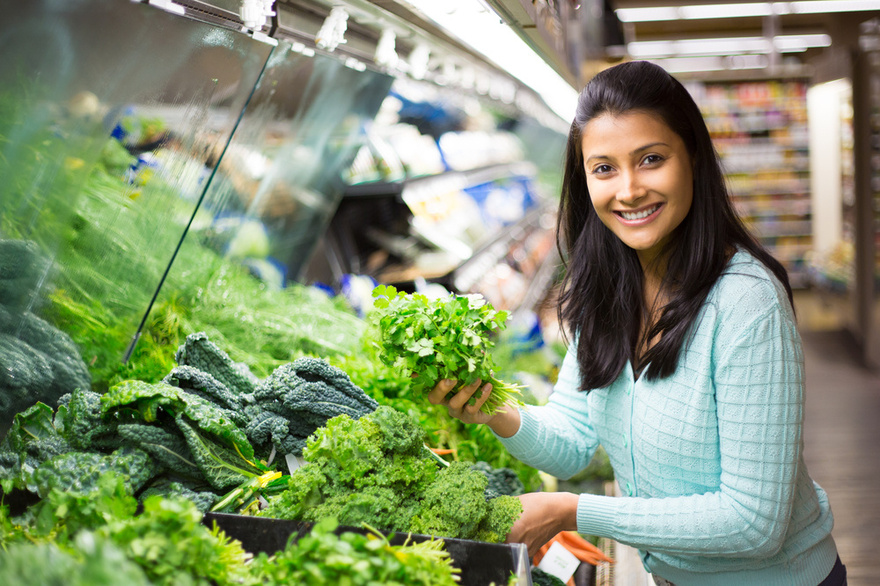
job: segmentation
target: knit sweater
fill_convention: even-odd
[[[629,363],[610,386],[580,393],[575,341],[564,359],[557,384],[546,405],[521,409],[521,425],[514,437],[500,438],[512,455],[526,463],[564,480],[586,467],[600,443],[607,452],[623,497],[580,494],[577,512],[578,532],[607,537],[638,549],[646,570],[679,586],[748,585],[816,586],[826,577],[838,555],[830,533],[833,521],[826,494],[809,476],[803,458],[804,375],[801,342],[783,285],[756,259],[742,250],[735,254],[707,298],[672,376],[658,380],[636,379]]]

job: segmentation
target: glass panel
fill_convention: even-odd
[[[0,374],[0,425],[5,427],[14,412],[38,399],[53,405],[59,395],[93,380],[108,380],[108,372],[136,377],[137,373],[120,364],[206,186],[273,47],[239,33],[223,30],[138,3],[91,0],[30,0],[7,8],[0,34],[0,242],[0,343],[21,360]],[[49,341],[65,351],[52,357]],[[41,368],[43,358],[53,369]]]
[[[325,356],[348,349],[357,342],[360,323],[352,314],[340,311],[326,295],[297,282],[340,201],[345,185],[342,177],[365,140],[365,127],[377,112],[393,80],[382,73],[356,70],[331,57],[299,54],[283,41],[275,50],[227,151],[152,313],[142,343],[153,344],[165,339],[173,346],[191,332],[203,331],[237,361],[246,362],[254,372],[264,377],[276,366],[306,352]]]

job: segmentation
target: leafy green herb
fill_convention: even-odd
[[[453,586],[457,584],[460,570],[454,567],[442,540],[431,539],[419,542],[407,542],[401,545],[391,545],[387,538],[374,530],[364,535],[349,531],[336,535],[337,523],[335,519],[329,518],[316,523],[311,532],[272,557],[262,554],[253,562],[265,585],[307,584],[313,586],[371,586],[379,584],[386,586]]]
[[[490,351],[494,345],[493,335],[503,328],[508,315],[506,311],[497,311],[479,295],[458,296],[454,295],[432,300],[421,294],[400,292],[394,286],[380,285],[373,290],[374,308],[370,318],[377,331],[378,344],[382,361],[412,375],[412,390],[417,393],[427,393],[442,379],[460,380],[460,385],[451,391],[479,380],[493,385],[492,394],[480,410],[492,415],[506,404],[521,404],[519,386],[498,380],[494,375],[494,364]]]

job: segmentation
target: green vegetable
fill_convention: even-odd
[[[364,336],[361,347],[357,353],[341,358],[335,358],[333,362],[351,376],[351,380],[383,405],[389,405],[402,412],[409,413],[418,418],[420,424],[427,434],[426,441],[431,447],[454,450],[454,459],[475,462],[484,461],[498,468],[504,467],[514,470],[528,491],[539,490],[541,481],[538,471],[513,458],[487,426],[473,426],[449,417],[446,406],[427,403],[411,393],[412,378],[401,369],[386,365],[378,356],[378,349],[369,336]]]
[[[123,473],[106,472],[100,476],[89,494],[55,488],[13,523],[5,506],[0,508],[0,528],[4,528],[0,543],[5,548],[16,544],[36,548],[39,553],[47,553],[47,549],[39,544],[54,543],[78,560],[88,560],[93,550],[90,544],[109,544],[114,550],[113,555],[95,562],[95,566],[82,575],[87,577],[93,570],[98,577],[115,568],[120,572],[116,584],[132,584],[209,586],[256,585],[259,581],[250,571],[249,561],[251,556],[244,551],[239,542],[230,540],[218,530],[208,528],[203,522],[203,514],[190,501],[153,496],[143,499],[141,512]],[[136,575],[131,569],[131,563],[139,568],[149,580],[145,582],[125,580],[129,574]],[[78,564],[71,567],[72,575],[69,583],[78,584],[79,572],[86,571]],[[4,576],[6,555],[0,556],[0,576]],[[17,580],[2,583],[19,584]]]
[[[188,366],[209,374],[235,395],[252,394],[260,380],[250,370],[246,364],[233,362],[229,355],[210,340],[204,332],[188,334],[184,343],[178,349],[175,354],[175,361],[182,367]]]
[[[178,429],[169,431],[156,424],[133,424],[120,424],[117,429],[119,437],[150,454],[156,463],[162,466],[165,470],[182,477],[200,481],[203,477],[202,471],[192,455],[186,440]]]
[[[161,381],[185,390],[217,405],[229,410],[234,414],[243,414],[243,407],[242,398],[234,393],[225,385],[208,372],[189,366],[177,366]]]
[[[347,586],[455,586],[460,571],[453,566],[442,540],[429,540],[393,545],[377,531],[365,535],[349,531],[336,535],[337,522],[332,518],[319,521],[309,533],[272,557],[262,554],[253,561],[265,585],[302,584],[312,586],[335,586],[343,584]]]
[[[379,404],[353,383],[345,372],[329,364],[326,360],[309,357],[304,357],[278,367],[260,383],[254,394],[256,405],[254,409],[247,410],[251,415],[247,428],[248,437],[260,455],[267,455],[273,448],[279,453],[300,455],[306,440],[315,430],[337,415],[344,414],[356,419],[374,411]]]
[[[101,395],[90,390],[77,389],[59,399],[59,405],[64,406],[64,411],[59,407],[59,416],[63,422],[62,435],[70,444],[74,448],[81,451],[93,451],[104,450],[111,451],[119,447],[118,422],[111,418],[105,418],[101,400]]]
[[[61,434],[59,423],[51,407],[42,403],[36,403],[26,410],[15,415],[10,429],[0,445],[0,486],[6,494],[15,489],[29,490],[36,493],[36,487],[32,478],[33,471],[45,462],[59,455],[70,451],[71,447]]]
[[[487,492],[490,496],[504,495],[517,496],[525,493],[525,488],[523,483],[514,470],[505,467],[499,468],[493,468],[490,464],[481,461],[473,464],[471,468],[480,472],[486,476],[488,481]]]
[[[208,529],[202,522],[202,515],[193,503],[186,500],[168,499],[153,495],[143,501],[143,513],[134,517],[108,523],[99,533],[109,536],[125,555],[143,568],[153,585],[176,586],[180,584],[230,586],[236,584],[256,584],[246,563],[251,556],[242,549],[240,542],[231,540],[217,529]]]
[[[507,404],[521,405],[519,386],[498,380],[494,375],[494,365],[490,351],[494,345],[492,335],[503,328],[508,314],[503,311],[497,311],[479,295],[460,296],[452,295],[432,301],[422,294],[399,292],[393,286],[379,285],[372,293],[376,299],[369,319],[375,328],[381,361],[412,376],[412,391],[417,394],[427,394],[441,379],[452,379],[464,386],[479,380],[493,385],[492,395],[480,409],[490,415]],[[479,390],[472,401],[480,395]]]
[[[509,496],[487,499],[485,493],[488,482],[483,474],[462,463],[456,463],[438,470],[437,462],[423,445],[425,433],[413,417],[386,406],[380,406],[372,413],[355,420],[346,415],[334,417],[310,437],[303,453],[307,463],[290,474],[289,489],[270,499],[268,507],[258,514],[263,516],[314,521],[331,517],[346,525],[368,524],[389,531],[416,532],[447,537],[503,541],[522,510],[518,499]]]
[[[53,542],[40,544],[18,543],[12,545],[0,556],[0,583],[21,586],[115,586],[121,584],[128,586],[151,586],[142,568],[124,557],[123,553],[109,540],[84,531],[73,541],[74,552],[62,548]]]
[[[193,503],[200,512],[207,512],[218,499],[217,495],[210,491],[202,491],[194,490],[184,484],[164,478],[160,478],[152,483],[138,495],[138,499],[141,503],[151,496],[159,496],[164,498],[181,499],[185,499]]]
[[[44,499],[53,489],[69,493],[88,494],[94,490],[101,475],[109,471],[117,472],[123,479],[131,492],[135,492],[145,485],[147,481],[156,474],[157,469],[147,454],[139,449],[123,447],[108,455],[104,455],[92,452],[68,452],[54,457],[41,464],[33,473],[33,481],[37,488],[36,492]]]
[[[53,405],[61,396],[78,388],[91,389],[91,381],[88,369],[80,357],[78,349],[69,336],[35,315],[27,311],[16,313],[8,311],[0,304],[0,363],[4,368],[0,369],[0,412],[10,416],[39,401]],[[7,429],[9,421],[0,421],[0,433]]]
[[[104,414],[127,424],[139,424],[143,427],[124,427],[120,434],[124,434],[127,440],[141,447],[170,470],[185,476],[191,476],[196,472],[217,491],[224,491],[262,475],[266,470],[254,461],[254,451],[243,430],[236,425],[237,415],[185,390],[162,383],[151,384],[140,381],[123,381],[110,389],[101,399]],[[147,430],[152,426],[159,430]]]
[[[27,309],[34,301],[41,282],[50,266],[48,259],[42,254],[37,243],[29,240],[0,239],[0,299],[7,309],[15,312]]]
[[[99,162],[108,173],[121,174],[137,163],[137,157],[133,156],[118,140],[110,137],[101,149]]]
[[[538,567],[533,567],[531,570],[532,585],[537,586],[565,586],[565,582],[564,582],[555,576],[537,568]]]

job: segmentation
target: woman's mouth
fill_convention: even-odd
[[[613,212],[626,223],[641,223],[646,221],[653,216],[659,211],[663,204],[657,204],[637,211],[630,212],[618,211]]]

